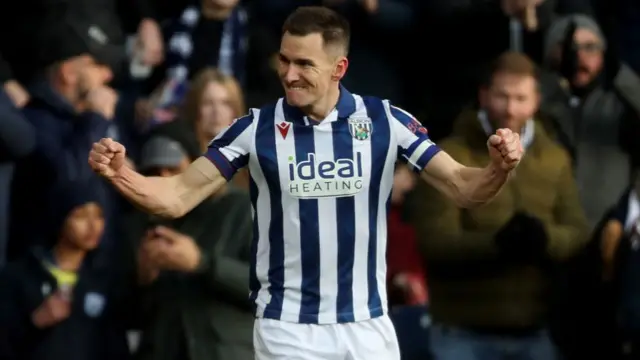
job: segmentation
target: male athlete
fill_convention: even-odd
[[[489,138],[487,143],[492,162],[484,168],[469,168],[458,163],[429,140],[426,130],[409,114],[380,99],[352,94],[339,84],[348,68],[347,54],[350,32],[348,22],[334,12],[324,7],[299,7],[287,20],[283,27],[279,61],[279,73],[286,96],[239,119],[211,142],[206,153],[181,174],[168,178],[144,177],[125,165],[125,147],[108,138],[93,145],[88,163],[131,201],[151,213],[173,218],[182,216],[219,189],[242,167],[249,167],[254,217],[253,261],[250,276],[250,296],[257,308],[254,335],[256,359],[319,360],[399,360],[400,356],[394,329],[388,316],[385,283],[386,219],[396,159],[400,159],[421,174],[422,178],[455,200],[460,206],[469,207],[489,201],[501,188],[519,162],[523,152],[518,135],[502,128]]]

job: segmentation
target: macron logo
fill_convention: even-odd
[[[282,122],[276,125],[276,126],[284,140],[287,136],[290,128],[291,127],[291,123],[284,121],[282,121]]]

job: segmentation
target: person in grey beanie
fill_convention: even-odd
[[[543,98],[541,112],[547,120],[548,129],[573,157],[574,168],[579,187],[582,203],[591,226],[595,225],[607,209],[614,205],[628,184],[630,176],[630,158],[628,151],[633,142],[626,135],[633,133],[633,129],[638,129],[640,108],[640,79],[627,65],[611,66],[604,63],[611,58],[605,56],[608,45],[603,31],[596,21],[586,15],[573,15],[557,19],[549,28],[545,38],[544,61],[545,71],[541,77]],[[605,73],[605,69],[616,69],[615,73]]]
[[[580,199],[591,228],[596,228],[610,208],[614,207],[629,186],[632,173],[632,163],[637,161],[637,143],[634,139],[640,131],[640,78],[625,64],[616,59],[614,37],[608,37],[609,32],[590,17],[582,15],[570,15],[556,20],[549,28],[545,38],[544,67],[541,77],[542,91],[541,117],[547,121],[546,125],[554,136],[572,155],[574,172],[577,182]],[[558,316],[554,317],[553,329],[564,359],[571,360],[589,357],[615,359],[609,352],[608,341],[615,332],[601,310],[597,315],[584,316],[596,309],[606,309],[598,300],[613,295],[605,291],[597,293],[602,287],[600,275],[587,279],[585,274],[594,272],[598,265],[600,254],[596,258],[589,253],[584,253],[584,260],[571,264],[571,271],[559,281],[556,299],[562,299],[556,306]],[[587,249],[600,249],[599,240],[594,238]]]

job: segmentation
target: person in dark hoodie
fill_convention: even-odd
[[[48,245],[32,247],[28,253],[17,261],[10,263],[0,274],[0,283],[2,290],[0,297],[0,359],[9,360],[126,360],[128,356],[125,321],[127,312],[122,309],[129,288],[120,276],[123,272],[115,271],[104,255],[105,251],[100,245],[103,238],[105,221],[99,195],[101,188],[93,181],[66,182],[55,187],[50,203],[49,224],[46,228],[50,235],[43,243]]]
[[[108,49],[101,49],[98,44],[89,42],[71,27],[61,23],[49,30],[47,46],[42,53],[47,55],[46,73],[42,75],[42,80],[30,87],[31,100],[23,110],[23,115],[36,129],[36,146],[29,156],[17,163],[12,188],[10,235],[8,250],[9,260],[19,257],[33,240],[42,238],[40,222],[45,219],[39,199],[47,199],[52,184],[96,177],[86,162],[86,154],[93,142],[103,137],[114,136],[113,119],[117,97],[114,91],[105,85],[112,75],[108,67],[102,65],[102,59],[109,57]],[[112,203],[104,198],[105,210],[109,216]]]
[[[35,131],[33,125],[26,121],[18,109],[23,106],[28,96],[22,87],[14,80],[9,66],[0,54],[0,83],[4,84],[0,89],[0,212],[0,268],[4,263],[8,232],[9,210],[9,200],[15,161],[28,155],[35,148]]]

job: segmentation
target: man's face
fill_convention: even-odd
[[[112,79],[112,71],[106,66],[98,64],[91,55],[82,55],[68,60],[64,68],[64,74],[67,84],[73,88],[76,94],[78,99],[82,99],[90,91],[96,88],[104,85]]]
[[[603,65],[603,44],[596,34],[586,29],[577,29],[574,35],[574,40],[578,58],[577,71],[572,81],[573,85],[578,88],[589,85],[600,72]]]
[[[479,95],[481,108],[485,110],[489,118],[496,127],[503,128],[508,128],[515,132],[520,132],[526,121],[533,117],[538,108],[539,102],[539,94],[537,88],[536,80],[531,76],[527,76],[505,73],[498,73],[493,76],[491,85],[487,88],[482,88]]]
[[[95,249],[98,245],[103,234],[105,221],[101,207],[97,204],[92,202],[78,207],[73,210],[66,219],[63,229],[63,238],[76,248],[88,251]]]
[[[340,80],[346,71],[347,63],[346,57],[340,54],[339,50],[335,48],[325,47],[321,34],[317,33],[304,36],[295,36],[285,32],[282,38],[279,59],[278,73],[285,91],[287,101],[290,105],[298,107],[311,107],[325,97],[332,83]]]

